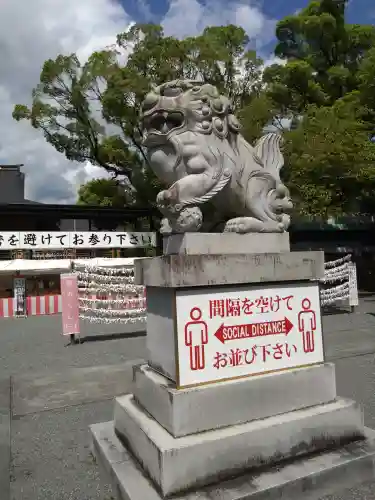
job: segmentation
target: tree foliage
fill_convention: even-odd
[[[113,180],[93,181],[80,189],[80,203],[93,202],[100,204],[152,205],[158,192],[162,187],[150,169],[141,143],[142,131],[138,118],[142,100],[150,88],[167,80],[182,79],[202,80],[213,84],[230,97],[243,125],[243,134],[251,143],[261,136],[266,126],[278,129],[285,136],[286,180],[295,198],[299,213],[325,216],[353,212],[375,206],[371,201],[374,187],[374,145],[369,139],[375,132],[375,30],[374,26],[347,24],[346,17],[347,0],[311,0],[300,13],[282,19],[277,25],[275,55],[283,62],[264,69],[262,60],[249,47],[249,39],[243,29],[232,25],[206,28],[200,35],[182,40],[164,35],[163,29],[156,24],[136,25],[118,36],[116,46],[92,54],[86,63],[81,63],[75,54],[59,56],[55,59],[46,61],[42,69],[39,85],[32,91],[32,106],[16,105],[13,115],[16,120],[25,119],[43,132],[46,140],[69,159],[81,162],[89,161],[113,174]],[[134,189],[122,187],[129,185],[124,179],[129,180]],[[118,186],[124,190],[123,196],[119,196]]]
[[[375,206],[371,201],[374,184],[374,144],[369,141],[375,124],[375,26],[348,24],[345,19],[347,0],[312,0],[300,13],[281,19],[276,28],[277,43],[274,54],[283,60],[283,64],[275,64],[264,70],[263,81],[264,85],[262,95],[253,100],[243,111],[246,121],[245,128],[253,129],[255,136],[260,128],[257,119],[264,122],[271,117],[273,124],[285,135],[286,180],[292,192],[298,212],[305,215],[319,215],[326,218],[332,215],[357,212]]]
[[[78,197],[77,204],[80,205],[103,206],[120,208],[128,205],[132,203],[133,197],[129,186],[124,186],[124,184],[115,179],[109,178],[100,178],[98,179],[94,179],[80,186],[78,190]]]
[[[325,219],[333,215],[356,213],[366,206],[371,197],[375,187],[375,146],[369,141],[366,125],[362,120],[358,100],[353,96],[349,99],[343,98],[330,107],[309,106],[303,120],[298,128],[286,134],[286,149],[285,154],[287,166],[288,182],[287,182],[300,213],[306,216],[321,216]]]
[[[368,50],[375,44],[375,26],[347,24],[345,17],[347,0],[314,0],[309,2],[308,6],[299,13],[285,18],[278,23],[276,30],[278,42],[274,53],[287,63],[283,66],[273,66],[266,71],[265,80],[269,85],[269,94],[284,110],[288,110],[292,113],[303,113],[308,105],[314,104],[318,106],[330,105],[347,94],[358,89],[360,82],[358,70]]]
[[[141,142],[142,132],[139,122],[140,107],[146,93],[154,85],[178,78],[203,79],[216,85],[230,96],[237,107],[243,106],[259,88],[262,62],[253,51],[246,50],[249,40],[243,29],[233,26],[206,28],[200,36],[180,40],[165,36],[161,27],[154,25],[135,25],[129,31],[118,35],[116,47],[93,53],[87,62],[82,64],[75,54],[63,55],[45,62],[40,77],[40,82],[32,92],[33,101],[31,107],[16,104],[13,115],[16,120],[27,119],[34,128],[42,130],[47,141],[68,158],[80,162],[89,161],[93,164],[101,167],[117,176],[125,175],[136,188],[137,202],[152,203],[160,186],[148,167],[146,157]]]

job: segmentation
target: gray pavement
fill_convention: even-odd
[[[69,338],[61,335],[61,316],[53,316],[22,319],[0,319],[0,500],[111,500],[111,488],[103,482],[89,452],[89,424],[112,419],[114,397],[131,391],[132,366],[143,359],[145,349],[145,336],[139,334],[131,335],[128,329],[96,325],[87,325],[83,330],[83,344],[69,345]],[[121,338],[108,339],[114,332]]]
[[[70,338],[61,335],[61,315],[54,315],[15,319],[0,319],[0,380],[5,377],[13,375],[17,376],[30,374],[34,377],[39,373],[51,372],[53,373],[66,371],[74,367],[85,367],[115,364],[120,364],[128,360],[143,357],[145,341],[141,331],[133,335],[130,332],[131,326],[117,328],[117,333],[112,325],[93,325],[85,324],[83,331],[84,344],[69,346]],[[108,341],[106,337],[115,332],[120,335],[131,335],[126,337],[116,338]]]
[[[10,433],[11,425],[10,404],[11,398],[11,388],[10,379],[7,378],[0,381],[0,491],[2,495],[0,498],[7,500],[10,494],[10,485],[9,470],[11,458],[11,450],[10,441],[11,437]]]
[[[145,355],[145,336],[140,336],[105,340],[98,337],[112,332],[95,325],[92,338],[79,345],[67,346],[68,340],[60,335],[62,319],[58,316],[36,318],[0,320],[0,500],[112,500],[111,487],[105,483],[91,457],[89,449],[89,424],[112,420],[113,397],[131,391],[133,364],[141,362]],[[361,300],[361,306],[355,314],[331,314],[324,317],[326,357],[336,362],[338,393],[357,400],[365,407],[365,424],[375,429],[375,381],[374,364],[375,342],[375,297],[367,297]],[[327,497],[323,500],[375,500],[375,482]]]

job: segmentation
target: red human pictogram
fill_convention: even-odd
[[[201,320],[202,316],[201,308],[195,307],[190,310],[190,317],[192,321],[187,322],[185,326],[185,345],[189,347],[190,355],[190,367],[192,371],[201,370],[205,368],[205,350],[204,346],[208,343],[208,330],[206,322]]]
[[[315,312],[311,308],[311,300],[305,297],[302,301],[302,309],[298,315],[298,324],[299,330],[302,334],[303,340],[303,348],[305,353],[314,352],[315,347],[314,340],[314,335],[316,328],[316,316]]]

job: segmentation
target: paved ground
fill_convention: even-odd
[[[53,316],[14,320],[0,320],[0,500],[108,500],[112,498],[110,486],[105,484],[90,456],[88,426],[93,423],[110,420],[112,416],[113,396],[131,391],[132,365],[145,356],[145,336],[111,339],[98,338],[100,332],[96,326],[95,336],[79,345],[67,346],[68,340],[60,335],[60,317]],[[375,297],[363,298],[359,311],[354,314],[335,314],[324,316],[326,357],[336,362],[338,394],[356,399],[365,406],[366,425],[375,428],[375,383],[374,364],[375,342]],[[375,482],[323,499],[328,500],[375,500]]]
[[[111,488],[102,482],[97,469],[90,456],[88,426],[93,423],[111,420],[113,408],[113,397],[130,391],[133,361],[144,357],[145,337],[139,335],[108,340],[107,336],[114,332],[107,327],[102,330],[96,325],[90,328],[93,337],[84,336],[85,343],[69,346],[69,339],[61,336],[61,318],[56,316],[22,319],[0,319],[0,500],[107,500],[111,499]],[[11,464],[9,483],[9,460]]]

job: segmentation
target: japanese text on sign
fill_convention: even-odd
[[[60,249],[64,248],[68,249],[77,248],[124,248],[147,247],[156,247],[156,234],[151,232],[0,232],[0,250],[31,249],[31,250],[50,249]]]
[[[63,335],[79,334],[80,332],[79,314],[78,291],[77,276],[73,274],[61,274],[61,288],[62,310],[62,331]]]
[[[315,283],[305,283],[282,286],[266,285],[254,287],[246,286],[237,286],[234,292],[231,288],[212,288],[205,291],[197,290],[179,290],[176,295],[179,387],[239,377],[318,363],[324,360],[320,308],[319,285]]]
[[[26,278],[14,278],[13,282],[13,286],[15,303],[15,311],[16,315],[26,315]]]
[[[245,365],[250,365],[259,359],[264,363],[268,360],[269,356],[273,356],[274,359],[279,360],[283,359],[283,355],[290,359],[293,352],[297,353],[297,348],[295,345],[286,343],[277,343],[274,345],[268,344],[260,346],[255,345],[250,349],[232,349],[228,352],[220,353],[222,352],[216,352],[213,362],[213,367],[217,369]]]
[[[286,308],[291,311],[292,309],[292,305],[293,295],[281,296],[277,295],[267,296],[260,295],[252,300],[246,297],[242,299],[238,298],[216,299],[209,300],[210,314],[210,319],[218,316],[222,318],[235,316],[238,317],[244,315],[248,316],[254,314],[273,312],[278,312],[281,306],[285,304]]]

